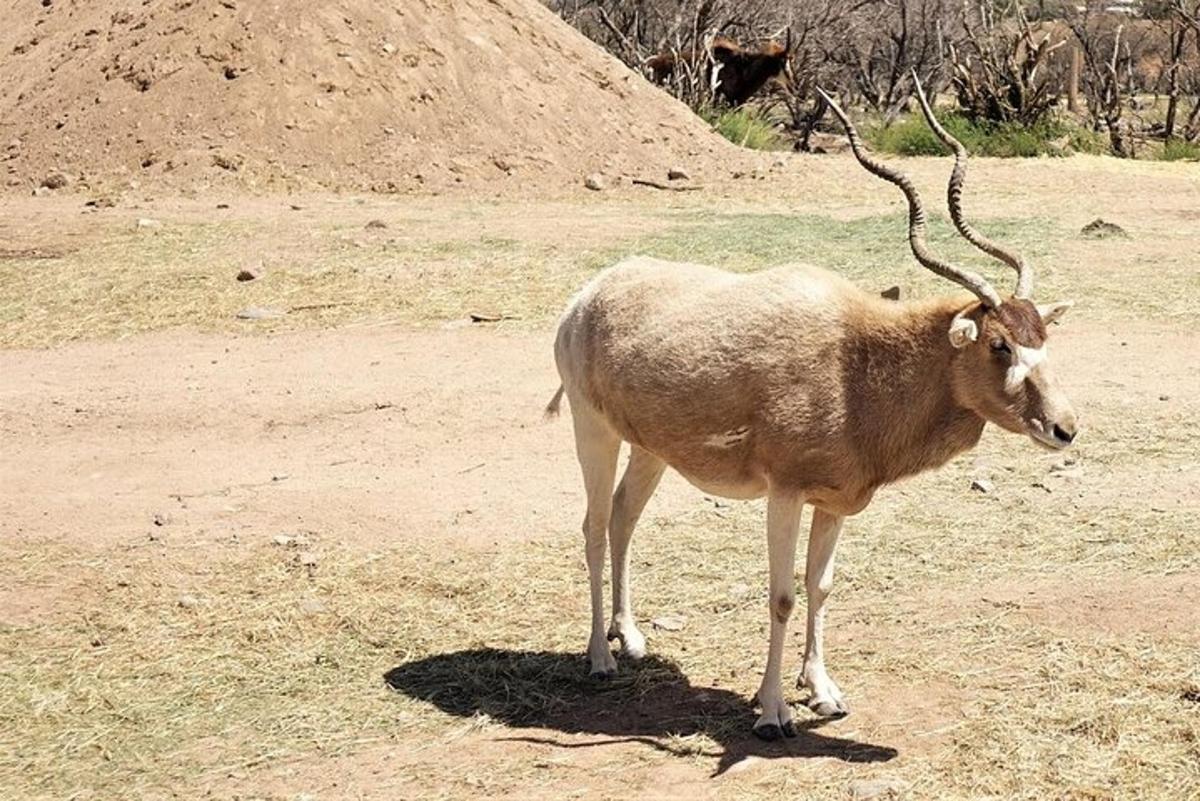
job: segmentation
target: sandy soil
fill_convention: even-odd
[[[223,542],[265,540],[281,532],[333,531],[341,548],[372,549],[439,540],[452,549],[516,548],[576,534],[580,494],[567,421],[543,423],[540,409],[556,385],[548,332],[500,333],[480,328],[427,331],[382,325],[264,337],[210,336],[176,332],[41,351],[0,352],[1,542],[10,555],[62,543],[104,559],[166,536],[183,565]],[[857,765],[911,765],[944,753],[960,709],[971,702],[958,687],[935,687],[919,673],[860,686],[851,718],[811,730],[787,745],[765,746],[746,736],[722,743],[721,752],[663,757],[660,728],[611,722],[599,697],[561,720],[549,715],[541,728],[466,725],[436,738],[414,737],[332,758],[317,756],[229,772],[207,786],[217,797],[411,797],[456,796],[468,784],[443,785],[438,773],[452,763],[482,777],[520,765],[534,776],[514,798],[579,796],[720,797],[751,787],[853,780]],[[958,626],[1000,613],[1072,634],[1086,632],[1194,639],[1194,600],[1200,577],[1193,569],[1163,579],[1126,574],[1099,586],[1069,575],[943,592],[922,588],[893,597],[896,620],[916,615]],[[1055,334],[1056,356],[1081,409],[1175,403],[1177,415],[1195,416],[1193,353],[1200,338],[1151,326],[1121,331],[1121,353],[1134,372],[1119,377],[1087,360],[1089,349],[1113,333],[1077,325]],[[68,566],[39,587],[13,586],[0,591],[0,623],[20,628],[68,615],[98,591]],[[1121,473],[1119,494],[1165,498],[1188,509],[1200,508],[1194,472]],[[841,650],[903,648],[906,629],[850,620],[833,635]],[[682,678],[678,691],[658,698],[644,715],[665,717],[682,705],[729,704],[722,691],[692,687]],[[702,495],[672,475],[655,498],[653,516],[668,519],[704,503]],[[1086,491],[1109,496],[1113,481]]]
[[[678,102],[634,73],[534,0],[432,0],[382,4],[369,0],[337,0],[320,8],[292,0],[264,5],[217,0],[177,3],[29,3],[0,1],[0,73],[0,187],[16,191],[85,187],[109,196],[143,186],[189,193],[234,186],[249,190],[366,189],[389,193],[491,185],[549,188],[580,184],[588,173],[633,174],[665,180],[668,168],[685,160],[698,177],[716,158],[735,159],[734,150]]]

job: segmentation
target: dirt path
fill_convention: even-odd
[[[499,333],[483,329],[425,331],[383,326],[260,337],[222,337],[176,333],[152,335],[115,343],[89,343],[54,351],[0,352],[0,427],[5,443],[0,479],[6,489],[0,512],[7,535],[60,538],[97,547],[141,539],[156,529],[157,514],[173,535],[324,529],[365,547],[413,538],[444,537],[458,545],[493,545],[574,531],[579,492],[569,422],[543,423],[541,411],[557,384],[551,351],[552,333]],[[1194,414],[1196,386],[1189,355],[1197,350],[1198,337],[1149,326],[1115,332],[1068,325],[1055,334],[1055,360],[1084,412],[1096,404]],[[1187,481],[1120,475],[1121,486],[1106,489],[1137,497],[1148,492],[1197,503],[1197,488]],[[676,478],[655,498],[664,515],[695,501],[700,495]],[[1122,373],[1089,368],[1085,354],[1100,349],[1128,366]]]

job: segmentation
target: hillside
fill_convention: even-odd
[[[589,172],[655,175],[682,163],[697,173],[733,151],[688,110],[613,59],[533,0],[346,0],[318,5],[300,1],[194,0],[100,3],[77,0],[3,0],[4,29],[0,31],[0,178],[9,191],[28,191],[46,181],[71,188],[131,185],[194,192],[232,184],[255,191],[315,189],[397,192],[440,190],[453,185],[560,186],[577,183]]]

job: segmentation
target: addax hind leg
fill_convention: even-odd
[[[588,650],[592,675],[606,677],[615,674],[617,666],[606,637],[603,598],[603,575],[606,545],[606,534],[612,509],[612,494],[618,454],[621,440],[599,414],[583,403],[577,403],[572,399],[571,407],[575,433],[577,455],[581,467],[587,498],[587,509],[583,524],[586,560],[588,566],[592,618]]]
[[[611,520],[609,526],[613,579],[613,617],[608,632],[608,640],[620,639],[623,653],[636,660],[646,656],[645,638],[637,627],[631,607],[630,588],[630,558],[629,547],[634,528],[646,504],[658,485],[666,466],[665,462],[649,452],[637,446],[632,446],[628,464],[613,499]]]
[[[803,669],[797,684],[808,688],[811,694],[807,704],[816,713],[824,717],[842,717],[850,713],[842,692],[826,671],[823,652],[823,632],[826,603],[832,589],[835,551],[844,518],[818,510],[814,514],[808,548],[805,580],[808,604],[806,643]]]

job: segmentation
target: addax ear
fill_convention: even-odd
[[[1074,305],[1073,301],[1064,301],[1055,303],[1037,305],[1037,309],[1044,323],[1048,325],[1055,322],[1060,318]]]
[[[949,330],[949,339],[954,348],[961,349],[976,341],[979,334],[978,327],[975,321],[966,315],[966,311],[955,316]]]

